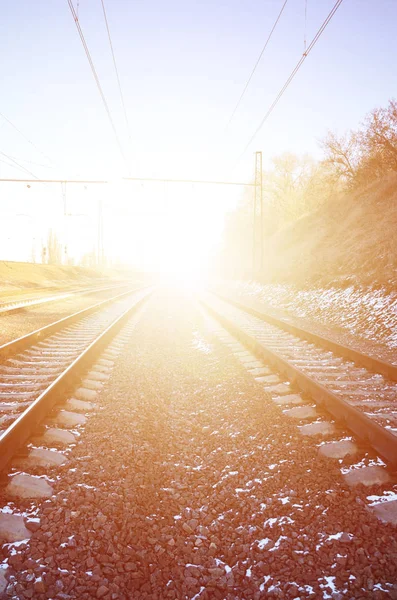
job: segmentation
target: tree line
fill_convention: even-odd
[[[380,178],[389,172],[397,171],[397,100],[391,99],[386,107],[373,109],[367,116],[359,129],[338,137],[335,133],[329,132],[322,142],[325,155],[325,162],[331,170],[332,174],[348,188],[355,188],[360,187]]]
[[[317,162],[308,156],[300,157],[287,153],[273,159],[273,168],[264,174],[265,201],[270,212],[279,213],[275,216],[279,224],[298,218],[304,213],[329,201],[338,193],[360,189],[392,172],[397,172],[397,100],[391,99],[386,107],[377,108],[368,113],[357,130],[352,130],[342,135],[329,131],[320,142],[324,157]]]
[[[272,159],[270,168],[263,171],[263,192],[264,230],[256,233],[267,238],[290,223],[295,221],[311,210],[323,208],[334,199],[344,193],[359,190],[392,172],[397,172],[397,101],[391,98],[386,107],[377,108],[368,113],[358,128],[342,135],[329,131],[319,143],[324,157],[317,161],[308,155],[300,156],[290,153],[285,153]],[[252,191],[247,191],[236,211],[228,215],[225,223],[223,261],[235,265],[238,270],[249,263],[252,252]]]

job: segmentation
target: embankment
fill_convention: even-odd
[[[336,198],[275,233],[267,242],[265,258],[265,270],[259,277],[263,282],[286,283],[302,286],[323,286],[336,285],[342,287],[352,285],[357,285],[386,288],[390,291],[395,290],[397,285],[397,246],[396,242],[397,222],[397,175],[392,175],[362,190]]]
[[[70,266],[37,264],[6,261],[0,261],[0,293],[5,294],[25,290],[50,289],[78,285],[84,283],[91,283],[100,282],[111,278],[113,274],[90,268],[75,266]]]

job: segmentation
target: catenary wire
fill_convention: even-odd
[[[2,113],[0,113],[0,116],[24,138],[32,147],[48,161],[53,164],[54,164],[52,160],[33,143],[30,139],[26,137],[20,129],[9,119]]]
[[[2,158],[0,158],[0,163],[4,164],[5,165],[14,169],[21,170],[23,170],[19,168],[21,167],[16,167],[18,166],[11,164],[13,163],[8,162]]]
[[[269,34],[265,43],[256,62],[248,79],[243,90],[233,111],[230,117],[226,127],[227,128],[231,123],[245,94],[253,76],[266,49],[267,46],[278,23],[280,19],[288,0],[285,0]]]
[[[26,159],[9,155],[10,157],[11,158],[19,162],[23,163],[27,163],[34,166],[42,167],[48,169],[52,169],[54,168],[49,165],[43,164],[44,163],[39,163]]]
[[[306,52],[307,40],[306,36],[307,26],[307,1],[309,0],[305,0],[304,15],[304,48],[303,52],[305,53]]]
[[[245,147],[243,151],[239,157],[237,163],[241,159],[259,132],[279,101],[300,68],[320,37],[323,32],[330,21],[343,1],[344,0],[337,0],[330,12],[319,29],[311,42],[290,75],[266,113]]]
[[[67,0],[71,12],[84,49],[86,55],[95,81],[103,103],[112,129],[116,139],[117,145],[119,149],[121,155],[127,167],[128,167],[127,162],[116,128],[107,102],[101,85],[92,59],[87,45],[75,10],[73,5],[72,0]]]
[[[4,156],[6,158],[10,161],[20,169],[26,172],[32,176],[36,179],[38,179],[38,177],[28,169],[21,165],[15,160],[12,157],[1,151],[0,150],[0,155]],[[10,165],[8,166],[12,166],[14,165]]]
[[[105,7],[104,0],[101,0],[102,7],[108,36],[109,43],[110,47],[115,71],[118,85],[119,92],[123,109],[124,116],[128,133],[130,138],[130,126],[125,104],[124,95],[122,89],[116,60],[112,42],[109,26]]]

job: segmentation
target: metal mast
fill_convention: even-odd
[[[263,267],[263,220],[264,216],[263,207],[263,194],[262,171],[262,152],[258,150],[255,154],[255,184],[254,195],[253,218],[253,235],[252,258],[252,270],[254,275],[258,266],[260,271]],[[259,265],[257,259],[258,249],[259,251]]]

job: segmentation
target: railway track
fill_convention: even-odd
[[[208,294],[203,301],[205,308],[234,336],[253,352],[255,356],[272,365],[288,382],[275,378],[274,385],[267,389],[280,395],[291,396],[290,383],[309,395],[319,405],[366,443],[370,445],[391,465],[397,466],[397,367],[299,328],[217,294]],[[269,378],[263,377],[263,382],[272,383]]]
[[[83,370],[91,365],[102,348],[110,341],[133,311],[144,301],[150,292],[148,288],[139,288],[122,293],[100,302],[20,338],[0,346],[0,470],[4,469],[15,454],[26,441],[36,426],[48,413],[55,404],[76,384]],[[101,373],[97,373],[97,377],[101,379]]]
[[[385,485],[372,485],[370,498],[365,488],[347,489],[339,473],[357,458],[344,461],[315,460],[318,448],[328,444],[321,439],[302,438],[293,421],[287,419],[255,380],[279,378],[218,322],[190,302],[185,312],[179,296],[173,306],[168,295],[151,299],[146,313],[138,310],[111,340],[107,337],[99,354],[98,346],[83,365],[79,364],[71,393],[61,394],[62,406],[51,412],[29,440],[29,456],[16,455],[0,493],[3,503],[0,520],[3,564],[0,573],[0,595],[18,598],[168,598],[377,598],[394,597],[396,576],[394,528],[374,518],[367,502],[385,491]],[[75,415],[87,420],[76,426],[61,422],[62,413],[78,402]],[[67,437],[63,445],[49,444],[47,436],[55,426]],[[393,502],[379,504],[381,521]],[[216,343],[216,337],[224,342],[234,355]],[[51,454],[52,463],[37,462],[48,457],[43,452]],[[277,396],[288,402],[291,398],[279,391]],[[251,375],[238,366],[236,356]]]
[[[16,313],[24,309],[70,298],[77,294],[82,295],[101,292],[118,289],[122,287],[127,287],[126,284],[115,285],[117,286],[95,287],[76,289],[63,292],[58,292],[51,295],[36,296],[25,298],[14,298],[11,300],[0,302],[0,316]]]

